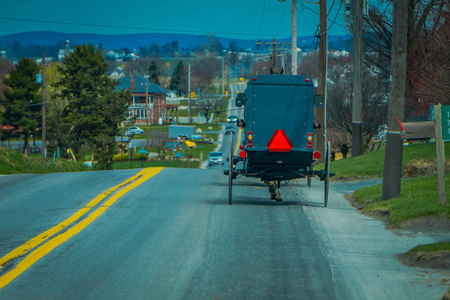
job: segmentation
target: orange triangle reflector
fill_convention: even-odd
[[[288,138],[287,139],[286,133],[281,129],[277,129],[267,145],[269,151],[274,152],[290,152],[292,148],[292,144]]]

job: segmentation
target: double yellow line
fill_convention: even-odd
[[[23,256],[41,244],[43,244],[24,258],[12,269],[0,277],[0,289],[6,286],[41,258],[66,241],[81,231],[101,215],[115,202],[121,197],[153,176],[159,173],[164,168],[147,168],[118,185],[107,190],[92,200],[84,207],[69,218],[18,247],[0,259],[0,270],[4,264],[16,258]],[[98,204],[104,199],[119,189],[121,189],[111,197],[103,204],[82,220],[75,224],[74,223]],[[53,236],[70,225],[74,225],[66,231],[59,234],[54,237]]]

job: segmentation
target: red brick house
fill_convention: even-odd
[[[132,92],[133,101],[129,107],[130,116],[136,116],[136,124],[146,124],[146,119],[148,115],[149,124],[158,124],[167,121],[169,118],[169,112],[173,112],[173,110],[177,108],[167,104],[166,99],[166,94],[168,91],[161,87],[149,81],[143,77],[136,76],[132,77],[122,77],[117,80],[118,84],[116,90],[120,90],[124,89],[129,90]],[[148,93],[148,103],[146,103],[146,96]]]

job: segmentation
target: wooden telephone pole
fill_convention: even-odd
[[[293,75],[297,75],[297,34],[296,13],[296,4],[297,0],[292,0],[291,5],[291,14],[292,34],[292,45],[291,57],[292,55],[291,74]]]
[[[401,185],[402,161],[402,147],[401,128],[398,120],[403,121],[404,115],[405,90],[406,86],[407,47],[408,11],[408,0],[393,0],[393,17],[392,50],[391,73],[392,78],[388,112],[388,129],[386,143],[383,177],[382,200],[388,200],[394,198],[400,197]]]
[[[353,84],[353,91],[352,114],[352,157],[358,156],[362,154],[362,77],[363,52],[362,47],[362,0],[353,0],[354,7],[353,18]]]
[[[315,142],[314,149],[322,154],[322,157],[317,161],[320,163],[324,162],[325,147],[326,125],[326,96],[327,84],[326,80],[327,76],[327,10],[327,4],[326,0],[320,0],[320,24],[319,28],[320,32],[319,49],[319,64],[318,87],[318,94],[323,96],[323,102],[322,106],[315,107],[315,114],[317,123],[321,124],[321,127],[315,130],[316,136],[314,140]]]

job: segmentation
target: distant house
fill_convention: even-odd
[[[145,124],[147,116],[150,124],[158,124],[161,122],[167,121],[171,118],[174,118],[174,112],[178,112],[178,107],[173,105],[168,105],[166,99],[166,94],[168,91],[161,87],[149,81],[143,77],[136,76],[134,77],[124,77],[117,79],[118,85],[115,90],[130,90],[132,94],[132,103],[129,108],[129,112],[130,116],[136,117],[136,124]],[[146,86],[148,86],[148,105],[146,102]]]
[[[115,60],[116,56],[116,52],[111,50],[112,51],[108,51],[106,54],[106,59],[109,60]]]
[[[123,77],[125,77],[125,75],[123,71],[123,68],[119,67],[116,67],[114,71],[113,70],[109,76],[115,79]]]
[[[126,55],[124,59],[126,61],[134,61],[140,58],[139,57],[139,56],[134,53],[130,53]]]

